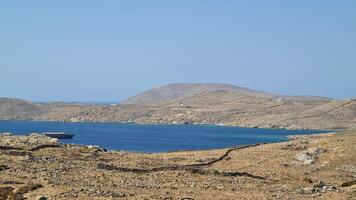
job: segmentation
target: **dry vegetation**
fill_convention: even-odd
[[[124,152],[107,152],[99,148],[74,145],[60,145],[55,140],[42,136],[35,135],[29,136],[18,136],[0,135],[0,199],[21,199],[25,197],[32,199],[165,199],[356,199],[356,131],[345,132],[308,136],[299,136],[289,142],[251,146],[243,148],[149,154]]]

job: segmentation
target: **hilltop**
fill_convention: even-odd
[[[267,99],[272,98],[278,99],[279,98],[284,98],[289,100],[312,101],[326,101],[331,100],[331,98],[316,96],[292,96],[278,95],[266,92],[251,89],[244,87],[237,86],[229,84],[215,83],[174,83],[150,89],[141,93],[135,95],[123,101],[122,104],[127,105],[127,104],[134,105],[132,104],[141,105],[157,105],[166,104],[173,101],[177,101],[188,98],[198,95],[215,91],[225,91],[232,92],[241,96],[245,96],[259,98],[263,98]],[[225,96],[221,96],[222,100]]]
[[[32,117],[37,115],[44,111],[42,106],[32,102],[20,99],[2,98],[0,98],[0,119],[6,120],[7,119],[31,119]]]
[[[129,104],[152,105],[157,105],[165,103],[172,101],[177,101],[181,99],[194,96],[200,94],[204,93],[218,90],[233,91],[243,95],[258,97],[263,97],[267,98],[271,97],[275,95],[264,92],[252,90],[248,88],[227,84],[214,83],[173,83],[175,84],[170,84],[159,87],[153,88],[133,96],[123,101],[122,104]]]

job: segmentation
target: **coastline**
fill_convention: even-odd
[[[229,127],[210,124],[194,124],[190,125],[182,124],[169,125],[155,124],[116,123],[70,122],[60,122],[64,124],[54,122],[42,121],[2,121],[1,125],[6,127],[3,131],[11,132],[12,127],[26,127],[22,129],[13,129],[15,135],[25,135],[29,133],[37,133],[39,134],[50,131],[64,131],[73,135],[77,135],[78,139],[72,140],[62,140],[63,144],[93,145],[113,151],[124,151],[131,152],[154,153],[175,152],[188,151],[196,151],[205,150],[205,151],[221,149],[232,148],[243,145],[275,143],[288,141],[292,139],[293,135],[307,135],[328,133],[336,131],[324,130],[298,130],[276,129],[264,129],[256,130],[249,128],[235,126],[229,129]],[[105,130],[115,130],[118,132],[124,131],[128,128],[139,132],[144,131],[148,131],[148,136],[152,130],[162,132],[161,136],[163,140],[167,139],[164,133],[168,131],[172,134],[178,136],[182,133],[192,133],[196,132],[198,138],[208,137],[209,133],[217,133],[220,131],[228,133],[219,139],[230,138],[235,138],[233,142],[224,141],[216,144],[194,145],[194,141],[183,140],[178,137],[167,143],[165,147],[161,148],[155,143],[149,144],[144,142],[142,147],[136,147],[128,141],[128,146],[117,145],[104,139],[106,137],[112,138],[116,141],[126,140],[126,136],[116,136]],[[86,139],[86,132],[92,130],[96,134],[89,136],[92,138],[103,135],[101,140],[96,141],[91,139]],[[175,142],[181,142],[184,141],[186,145],[176,145]],[[130,137],[141,137],[140,134],[134,134]],[[190,135],[184,134],[180,137],[186,138]],[[149,138],[142,137],[142,142]],[[57,130],[52,130],[51,127],[57,127]],[[246,138],[250,133],[252,138]],[[261,139],[254,139],[255,136]],[[202,133],[208,131],[207,134]],[[240,139],[240,134],[242,135]]]
[[[232,124],[210,123],[162,123],[158,122],[154,123],[146,122],[148,123],[140,122],[116,121],[89,121],[85,120],[81,121],[59,120],[53,120],[33,119],[0,119],[0,121],[12,121],[17,122],[15,121],[30,122],[43,122],[64,123],[78,123],[99,124],[123,124],[144,125],[154,125],[161,126],[165,125],[170,126],[183,126],[187,125],[196,126],[213,126],[232,127],[245,128],[262,129],[283,130],[309,130],[314,131],[312,130],[319,131],[340,131],[355,130],[351,128],[349,129],[332,129],[318,128],[314,129],[306,128],[300,128],[292,127],[294,128],[283,127],[273,126],[275,127],[253,126],[245,126],[236,124]]]

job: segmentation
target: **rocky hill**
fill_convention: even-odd
[[[227,84],[211,83],[205,83],[207,84],[199,83],[174,83],[176,84],[171,84],[151,89],[147,91],[138,94],[122,102],[122,104],[129,104],[152,105],[158,105],[172,101],[176,101],[184,98],[191,97],[198,94],[209,92],[217,90],[222,90],[238,92],[239,94],[244,95],[259,97],[263,97],[268,98],[276,95],[263,92],[257,91],[242,87]]]
[[[122,122],[176,124],[207,124],[234,125],[246,127],[299,129],[303,128],[310,129],[356,129],[356,99],[340,100],[335,100],[327,98],[310,96],[290,96],[276,95],[230,85],[218,84],[173,84],[153,89],[128,99],[123,104],[113,105],[87,105],[63,103],[42,104],[16,99],[1,99],[0,104],[0,119],[13,119],[62,121],[109,122]]]
[[[1,98],[0,99],[0,119],[29,119],[43,112],[43,107],[40,105],[32,102],[19,99]]]

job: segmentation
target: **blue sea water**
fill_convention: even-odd
[[[143,152],[162,152],[182,150],[190,150],[209,149],[229,147],[239,145],[262,143],[270,143],[284,141],[288,140],[287,135],[309,134],[322,133],[328,131],[302,130],[264,129],[233,127],[228,127],[208,125],[146,125],[134,124],[112,123],[77,123],[25,121],[0,121],[0,132],[10,132],[14,134],[21,135],[32,133],[39,133],[51,131],[64,131],[75,135],[73,139],[66,140],[62,140],[63,143],[70,143],[88,145],[97,145],[107,149]]]

